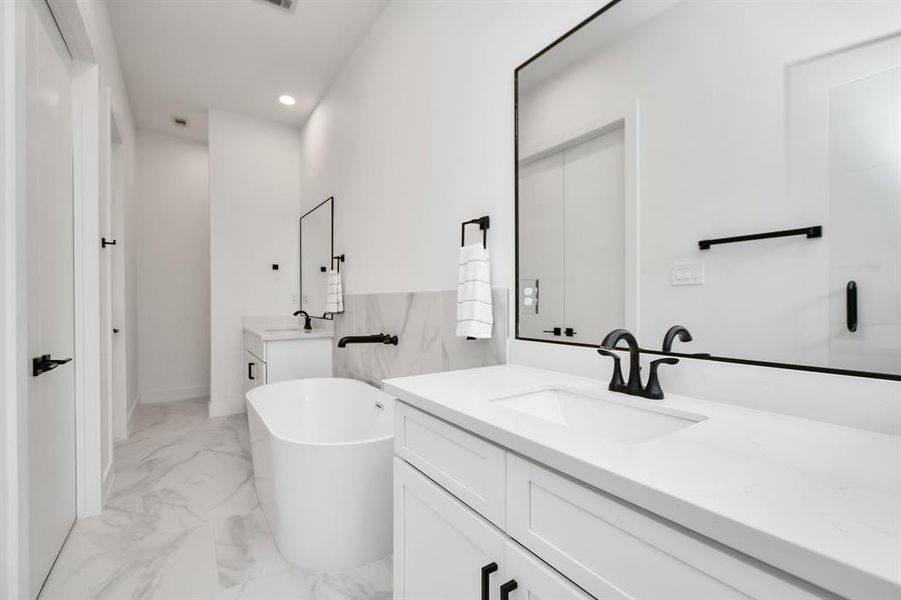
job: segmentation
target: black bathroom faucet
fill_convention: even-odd
[[[668,329],[664,337],[662,345],[662,352],[671,352],[673,343],[677,337],[682,342],[689,342],[693,339],[688,329],[682,325],[674,325]]]
[[[305,319],[304,328],[305,331],[312,331],[311,317],[305,310],[299,310],[295,312],[294,311],[293,316],[303,315]]]
[[[619,392],[651,399],[664,399],[664,394],[659,382],[658,369],[661,364],[676,364],[680,361],[676,358],[663,358],[651,362],[647,386],[642,386],[640,370],[640,359],[641,349],[635,336],[626,329],[616,329],[607,334],[597,352],[602,355],[611,357],[614,361],[613,373],[608,388],[612,391]],[[620,362],[620,357],[614,351],[615,346],[620,340],[624,340],[627,344],[630,356],[630,368],[628,382],[624,383]]]

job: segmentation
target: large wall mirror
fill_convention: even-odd
[[[607,331],[624,326],[637,334],[643,349],[661,351],[665,332],[675,323],[688,327],[693,341],[674,343],[673,354],[901,379],[901,3],[876,0],[773,0],[748,2],[616,0],[516,69],[517,251],[517,338],[598,346]]]
[[[326,302],[327,275],[334,253],[334,232],[333,228],[334,212],[334,198],[330,197],[300,217],[300,292],[301,308],[313,316],[321,316],[325,314]]]

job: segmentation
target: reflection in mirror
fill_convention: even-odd
[[[330,197],[305,214],[300,219],[300,288],[301,308],[313,316],[322,316],[325,312],[327,275],[333,251],[333,230],[334,198]]]
[[[678,322],[691,330],[693,341],[675,343],[673,352],[900,376],[901,367],[901,3],[874,0],[737,2],[620,0],[517,69],[517,334],[518,338],[597,345],[609,329],[625,327],[637,333],[643,348],[659,350],[667,329]],[[702,249],[701,240],[740,239]],[[757,235],[799,229],[802,234],[776,237]]]

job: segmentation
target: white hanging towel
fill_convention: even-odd
[[[481,339],[491,338],[493,320],[490,275],[490,265],[489,252],[479,243],[461,247],[459,255],[456,336],[461,337],[469,337]]]
[[[339,271],[335,270],[331,270],[328,274],[327,279],[327,285],[326,312],[338,314],[343,312],[343,289],[341,275]]]

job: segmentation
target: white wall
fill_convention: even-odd
[[[493,286],[513,288],[514,190],[513,153],[513,69],[600,6],[604,2],[394,2],[385,9],[339,75],[303,131],[301,205],[306,210],[328,196],[335,195],[335,250],[348,256],[342,268],[346,293],[448,289],[456,287],[456,263],[461,221],[488,214],[492,218],[488,239],[493,261]]]
[[[568,3],[472,2],[421,3],[395,2],[387,7],[344,68],[302,132],[301,206],[307,208],[334,193],[336,251],[348,255],[343,270],[347,293],[452,288],[455,284],[455,265],[460,221],[487,213],[493,218],[489,236],[494,284],[514,288],[513,69],[604,3]],[[820,411],[817,402],[825,389],[840,389],[831,378],[791,371],[791,395],[771,394],[784,371],[707,362],[704,369],[688,368],[676,386],[681,393],[705,396],[706,382],[716,377],[718,390],[741,386],[743,404],[813,416]],[[855,399],[858,422],[877,427],[901,393],[901,386],[894,382],[870,382],[844,377],[842,390],[860,389],[863,397]],[[512,342],[510,361],[538,359],[536,364],[565,369],[570,353],[580,351],[586,365],[598,364],[597,377],[609,376],[608,369],[593,352],[540,343]],[[846,418],[847,395],[829,400],[831,419],[836,423]],[[676,378],[662,373],[664,387]]]
[[[137,245],[137,292],[141,300],[137,313],[138,335],[138,379],[141,403],[205,397],[209,395],[210,357],[210,259],[209,156],[206,144],[146,131],[138,131],[136,142]]]
[[[213,110],[209,117],[210,200],[211,392],[210,415],[215,416],[244,411],[242,316],[291,314],[298,307],[290,298],[298,293],[300,190],[300,141],[298,131],[287,126]],[[279,263],[279,271],[271,270],[272,263]]]

